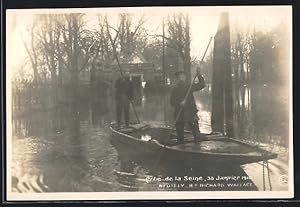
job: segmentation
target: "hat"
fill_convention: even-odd
[[[176,71],[175,74],[176,77],[179,77],[180,74],[184,74],[185,76],[185,71]]]

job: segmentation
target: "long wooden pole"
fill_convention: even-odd
[[[124,78],[124,75],[122,70],[121,67],[119,60],[117,55],[115,46],[110,33],[109,31],[109,27],[107,22],[106,21],[107,30],[109,38],[113,48],[113,52],[115,56],[118,66],[120,74],[121,74],[122,78]],[[140,120],[137,113],[135,109],[135,106],[133,102],[129,99],[128,99],[130,103],[132,106],[132,108],[136,117],[138,123],[140,123]]]

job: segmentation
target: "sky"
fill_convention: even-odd
[[[36,9],[8,10],[7,13],[7,60],[8,68],[13,70],[20,65],[26,56],[26,51],[22,39],[26,41],[30,38],[26,30],[32,23],[34,14],[41,13],[67,13],[78,12],[85,13],[90,28],[97,24],[97,14],[107,14],[109,20],[111,25],[116,25],[119,13],[128,13],[132,14],[133,21],[138,19],[144,15],[147,20],[144,26],[149,32],[149,34],[162,34],[162,19],[171,16],[175,13],[179,13],[188,14],[190,18],[191,48],[191,56],[200,60],[207,45],[210,38],[214,36],[216,33],[221,12],[229,12],[231,31],[238,27],[239,29],[247,31],[248,27],[254,27],[257,29],[266,30],[270,29],[280,23],[283,18],[288,18],[291,22],[292,6],[229,6],[227,7],[219,6],[202,7],[158,7],[102,8],[63,9]]]

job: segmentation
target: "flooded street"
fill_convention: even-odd
[[[286,190],[288,186],[280,185],[278,178],[282,175],[288,175],[288,155],[287,144],[288,137],[283,137],[287,131],[281,131],[277,134],[276,127],[285,123],[273,121],[268,124],[263,121],[277,117],[264,105],[258,105],[254,112],[248,97],[247,101],[241,101],[239,107],[235,109],[240,113],[236,116],[239,129],[240,139],[249,143],[260,146],[272,152],[278,153],[278,158],[269,161],[269,178],[267,174],[267,168],[263,169],[261,163],[256,163],[244,165],[240,168],[227,170],[219,169],[220,166],[201,166],[190,168],[182,167],[179,162],[174,165],[167,163],[159,164],[159,167],[154,167],[153,162],[148,162],[141,157],[131,157],[125,149],[120,149],[112,142],[108,126],[114,119],[113,101],[91,101],[76,105],[66,105],[46,110],[36,111],[20,116],[13,117],[12,160],[12,192],[107,192],[130,191],[152,191],[185,190],[189,191],[228,190],[271,190],[275,191]],[[149,122],[161,125],[172,125],[172,109],[164,110],[164,106],[168,106],[166,96],[154,96],[149,98],[143,97],[136,101],[136,108],[142,122]],[[244,176],[248,178],[247,186],[226,186],[226,181],[222,181],[218,186],[212,184],[204,187],[197,184],[193,179],[201,176]],[[197,104],[200,120],[199,119],[201,133],[210,133],[210,105],[209,96],[196,94]],[[170,182],[152,182],[152,178],[177,177],[191,176],[191,182],[174,181]],[[257,102],[266,97],[257,94]],[[134,116],[132,112],[130,120],[134,121]],[[266,123],[261,126],[259,121]],[[259,111],[261,117],[256,116]],[[252,125],[252,131],[248,127]]]

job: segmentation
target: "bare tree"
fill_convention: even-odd
[[[55,15],[43,14],[42,15],[38,15],[39,23],[39,30],[37,31],[37,35],[42,46],[42,52],[44,59],[51,74],[51,82],[53,86],[57,86],[57,68],[58,64],[57,57],[57,49],[58,51],[57,44],[57,40],[59,40],[60,36],[59,30],[57,30],[56,22],[55,19]]]
[[[36,23],[35,20],[31,26],[30,26],[29,30],[29,34],[30,38],[29,42],[26,42],[23,38],[22,40],[29,58],[33,71],[33,82],[36,87],[39,81],[39,77],[38,68],[40,60],[39,49],[38,41],[37,41],[35,33],[37,28],[36,27]]]
[[[88,30],[85,30],[85,23],[83,19],[84,14],[78,13],[73,13],[69,14],[65,14],[60,17],[57,21],[58,25],[58,29],[60,30],[62,37],[61,43],[58,48],[60,56],[62,57],[60,60],[65,67],[69,75],[69,80],[72,91],[73,98],[77,98],[78,93],[79,77],[80,72],[86,69],[90,59],[91,55],[92,47],[94,46],[95,40],[91,42],[91,39],[87,38],[89,34]]]
[[[234,40],[232,43],[231,50],[231,55],[233,70],[234,68],[235,78],[236,82],[243,84],[249,80],[250,69],[249,60],[249,56],[251,49],[252,45],[252,41],[251,36],[247,33],[236,32]]]
[[[95,57],[93,62],[97,61],[97,59],[100,63],[101,67],[102,70],[110,64],[111,64],[113,53],[112,55],[112,50],[110,47],[109,37],[108,36],[106,24],[107,18],[106,16],[98,15],[98,27],[95,31],[95,38],[97,39],[97,43],[98,53]]]
[[[139,51],[142,53],[147,43],[147,39],[145,35],[142,33],[146,33],[144,28],[143,27],[143,26],[146,21],[145,17],[144,16],[140,17],[136,24],[133,23],[131,15],[127,13],[123,13],[119,15],[119,21],[118,26],[119,27],[115,28],[110,25],[109,24],[109,29],[110,29],[114,30],[116,34],[113,40],[115,46],[121,61],[125,61],[124,62],[128,61],[134,52]],[[109,22],[106,19],[107,23]]]
[[[169,59],[169,63],[170,61],[174,62],[173,59],[178,59],[177,61],[177,65],[174,67],[178,69],[182,67],[186,72],[188,75],[188,79],[190,80],[191,73],[190,71],[191,67],[190,46],[190,30],[189,17],[182,14],[175,14],[177,15],[173,15],[173,17],[169,17],[167,21],[168,29],[168,33],[167,44],[166,59]]]

